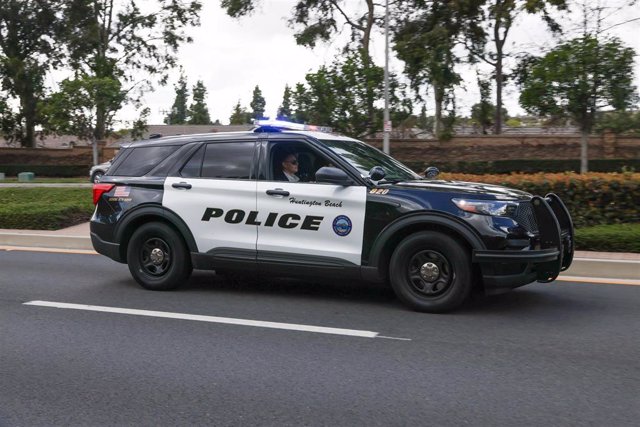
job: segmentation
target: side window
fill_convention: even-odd
[[[269,162],[271,171],[271,180],[278,181],[303,182],[312,183],[316,182],[315,175],[316,171],[325,166],[333,166],[330,160],[322,154],[316,151],[309,146],[303,143],[293,142],[285,143],[272,143],[270,146],[270,158]]]
[[[222,142],[207,144],[205,149],[201,172],[201,178],[250,179],[251,166],[254,156],[255,146],[255,142]]]
[[[110,173],[110,175],[123,176],[143,176],[156,166],[178,148],[172,145],[168,146],[163,146],[153,146],[133,148],[131,153],[121,162],[117,169]]]
[[[196,151],[182,168],[180,171],[180,175],[183,177],[189,177],[193,178],[200,177],[200,174],[203,161],[205,148],[204,146],[200,146],[200,148]]]

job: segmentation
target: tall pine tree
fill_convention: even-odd
[[[282,104],[278,109],[277,114],[277,119],[290,119],[292,116],[292,95],[291,88],[287,85],[285,85]]]
[[[250,106],[252,110],[251,117],[256,120],[264,117],[266,102],[258,85],[255,86],[253,93],[253,97]]]
[[[206,95],[207,91],[203,82],[199,80],[193,88],[193,101],[189,109],[189,124],[202,124],[200,125],[212,124],[206,103]]]
[[[245,108],[241,106],[240,99],[235,106],[230,117],[230,125],[238,125],[249,124],[251,115]]]
[[[175,87],[176,96],[173,104],[168,114],[164,119],[164,123],[169,125],[184,124],[187,122],[187,99],[189,95],[189,92],[187,88],[187,82],[183,72],[174,88]]]

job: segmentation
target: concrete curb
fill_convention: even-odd
[[[574,258],[573,262],[570,268],[561,274],[568,276],[591,277],[602,277],[618,279],[640,280],[640,261],[634,260],[621,260],[605,259],[583,258]]]
[[[57,249],[93,250],[93,248],[90,237],[80,236],[70,236],[50,234],[26,233],[0,233],[0,246],[35,247]]]
[[[592,258],[583,252],[580,256],[575,257],[571,267],[561,275],[567,276],[632,280],[640,280],[640,259],[616,259],[616,254],[603,254],[607,257]],[[87,250],[92,251],[93,247],[89,236],[71,235],[65,235],[58,232],[36,232],[32,233],[26,232],[0,232],[0,246],[8,246],[30,248],[41,248],[75,250]]]

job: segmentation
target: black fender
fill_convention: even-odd
[[[121,251],[126,251],[126,243],[132,232],[130,226],[141,220],[145,217],[157,217],[161,218],[176,228],[183,238],[190,252],[198,252],[197,244],[188,226],[176,213],[169,209],[158,204],[143,204],[129,211],[119,220],[114,233],[115,241],[119,243]]]
[[[407,234],[407,230],[424,226],[450,232],[456,237],[462,239],[474,250],[486,249],[486,246],[478,233],[461,219],[452,215],[443,212],[429,211],[409,213],[395,220],[386,226],[380,233],[373,244],[368,259],[367,266],[363,268],[363,274],[373,279],[372,274],[380,280],[386,277],[388,266],[386,260],[391,256],[390,242],[394,247]]]

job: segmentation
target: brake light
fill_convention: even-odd
[[[93,203],[95,206],[100,199],[103,194],[110,191],[115,185],[113,184],[105,184],[97,183],[93,185]]]

